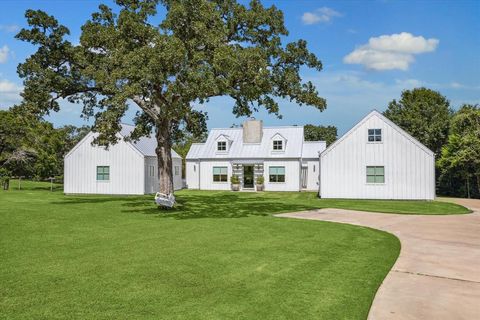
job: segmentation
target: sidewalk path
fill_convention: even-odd
[[[449,319],[480,319],[480,200],[460,199],[449,199],[474,210],[473,214],[455,215],[421,215],[387,214],[335,209],[324,209],[294,213],[279,214],[278,217],[284,217],[330,221],[365,226],[390,232],[401,240],[401,254],[377,292],[369,314],[369,319],[381,320],[390,319]]]

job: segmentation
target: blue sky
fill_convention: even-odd
[[[315,83],[321,96],[327,99],[327,111],[321,112],[309,106],[300,107],[287,101],[280,101],[283,120],[262,112],[254,115],[269,125],[313,124],[336,125],[342,134],[373,108],[383,111],[391,99],[398,99],[402,90],[425,86],[439,91],[451,101],[452,107],[457,108],[463,103],[480,103],[480,1],[262,1],[267,6],[274,4],[284,12],[286,26],[291,33],[284,41],[291,41],[301,38],[307,40],[310,50],[318,56],[325,66],[323,71],[302,70],[302,77]],[[78,41],[81,26],[97,8],[100,2],[111,3],[111,1],[80,1],[64,0],[18,1],[2,0],[0,15],[0,108],[4,109],[18,101],[22,83],[16,73],[16,66],[34,52],[35,48],[14,39],[15,33],[25,25],[24,13],[27,8],[46,10],[71,30],[71,41]],[[209,113],[208,127],[226,127],[243,122],[231,113],[233,103],[229,98],[219,96],[201,108]],[[64,103],[60,112],[48,118],[57,126],[68,124],[84,125],[80,115],[81,106]],[[136,108],[131,108],[123,121],[130,122]]]

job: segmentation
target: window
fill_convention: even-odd
[[[368,141],[371,142],[381,142],[382,140],[382,134],[381,129],[368,129]]]
[[[213,167],[213,181],[216,182],[227,182],[228,180],[227,171],[227,167]]]
[[[154,166],[149,166],[149,176],[154,176],[155,172]]]
[[[109,181],[109,166],[97,166],[97,181]]]
[[[367,183],[383,183],[385,182],[384,171],[384,166],[367,166],[366,175],[367,179]]]
[[[227,145],[226,141],[218,141],[217,144],[217,151],[226,151]]]
[[[180,171],[180,167],[179,166],[175,166],[174,168],[174,172],[175,176],[178,176]]]
[[[277,150],[278,151],[283,150],[283,141],[281,140],[274,140],[273,143],[273,150]]]
[[[269,167],[269,182],[285,182],[285,167],[281,166],[283,167]]]

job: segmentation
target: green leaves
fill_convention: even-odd
[[[389,103],[388,107],[384,115],[408,132],[436,154],[439,155],[441,148],[446,142],[448,138],[449,122],[452,113],[448,99],[438,92],[425,88],[414,88],[416,89],[403,91],[401,98],[397,103],[396,99]]]
[[[193,127],[190,119],[205,120],[192,107],[192,102],[205,103],[210,97],[228,95],[237,101],[232,111],[237,115],[249,115],[262,107],[279,116],[281,111],[274,97],[287,98],[300,104],[312,105],[321,110],[325,109],[327,103],[319,95],[312,83],[302,83],[299,72],[301,65],[321,71],[322,66],[317,57],[308,51],[306,42],[301,40],[282,46],[282,37],[288,34],[283,22],[283,13],[275,7],[266,8],[258,1],[252,1],[248,7],[231,0],[223,1],[190,0],[161,2],[167,9],[166,17],[157,27],[149,22],[156,13],[157,0],[117,0],[120,9],[117,15],[107,5],[102,5],[83,26],[79,46],[74,46],[64,38],[70,32],[54,18],[42,11],[28,10],[26,16],[30,29],[23,29],[16,37],[38,46],[38,51],[18,67],[19,75],[25,79],[24,103],[41,114],[59,110],[58,99],[65,99],[83,104],[84,117],[95,116],[96,122],[94,129],[100,132],[99,142],[115,142],[115,130],[129,103],[135,102],[142,111],[136,119],[139,128],[160,123],[171,123],[171,129]]]

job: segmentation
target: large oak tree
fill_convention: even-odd
[[[121,120],[131,102],[141,109],[134,120],[136,126],[131,138],[136,139],[155,130],[161,193],[173,193],[171,147],[174,139],[183,132],[198,133],[205,130],[205,114],[195,109],[192,104],[201,104],[216,96],[231,96],[234,100],[233,113],[238,116],[247,116],[261,108],[279,116],[279,106],[275,98],[285,98],[302,105],[313,105],[321,111],[327,106],[311,82],[302,82],[299,72],[302,66],[321,70],[322,65],[318,58],[308,50],[304,39],[283,45],[282,38],[287,35],[282,12],[273,6],[267,9],[257,0],[245,6],[233,0],[116,0],[117,9],[102,5],[83,26],[79,44],[73,44],[66,39],[70,30],[44,11],[27,10],[26,15],[29,27],[20,31],[17,38],[37,46],[38,50],[18,67],[19,75],[24,78],[24,107],[41,114],[59,110],[59,100],[64,99],[83,105],[83,116],[95,118],[94,130],[99,133],[95,143],[106,146],[116,142]],[[157,7],[162,4],[166,13],[160,24],[152,22],[158,20]]]

